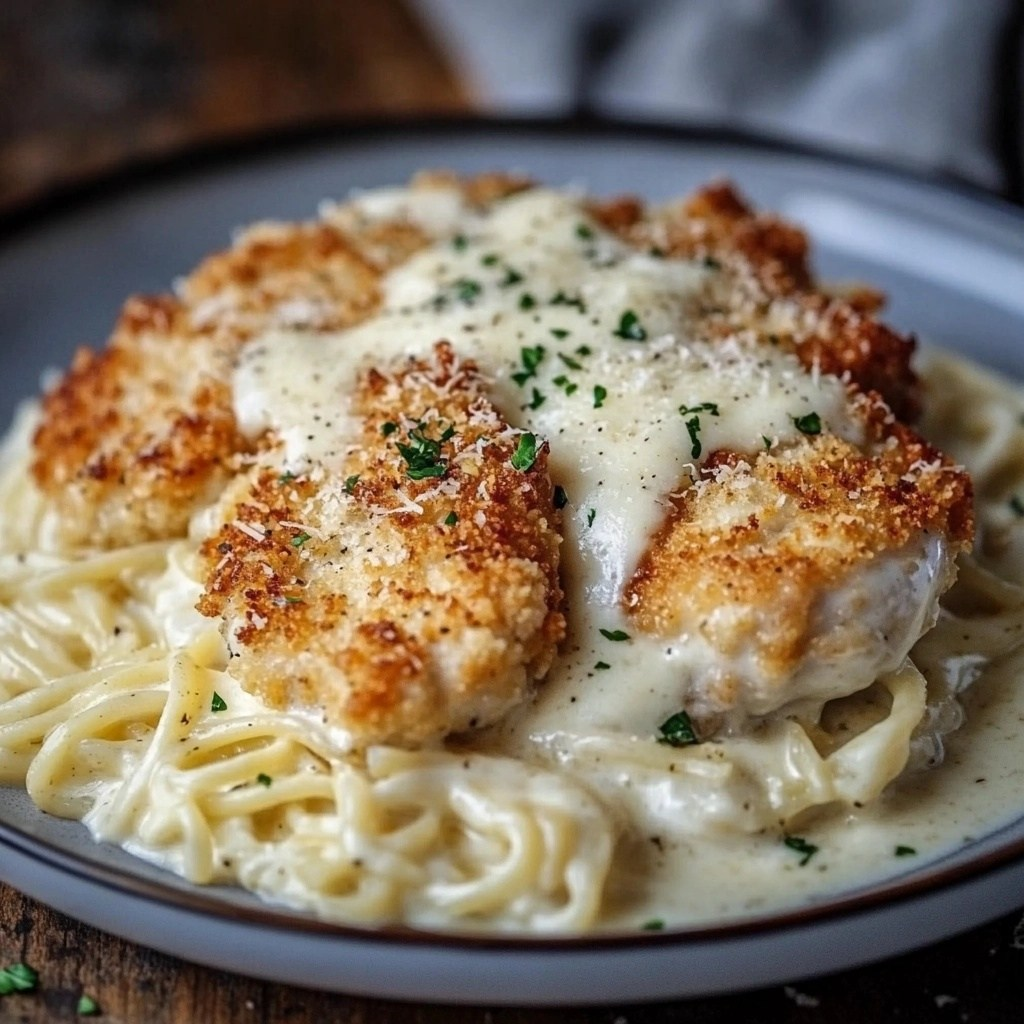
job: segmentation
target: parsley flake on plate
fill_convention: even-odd
[[[406,463],[406,472],[411,479],[416,480],[443,476],[447,469],[447,463],[441,459],[441,445],[454,435],[454,426],[448,426],[438,439],[427,437],[422,424],[409,432],[409,443],[395,442],[397,449]],[[346,481],[346,491],[350,482]]]
[[[815,411],[799,417],[792,417],[795,427],[802,433],[809,436],[819,435],[822,429],[822,425],[820,417]]]
[[[520,436],[517,447],[510,458],[511,466],[521,472],[526,472],[533,466],[537,456],[537,444],[535,435],[531,433],[525,433]]]
[[[0,996],[18,992],[27,992],[36,989],[38,985],[38,972],[31,967],[24,963],[14,963],[0,970]]]
[[[453,289],[457,298],[461,301],[468,304],[472,304],[481,293],[483,289],[481,284],[477,280],[466,278],[458,278],[453,285]]]
[[[785,836],[783,841],[785,846],[800,855],[799,866],[804,867],[819,849],[819,847],[798,836]]]
[[[683,405],[679,407],[679,414],[683,416],[706,412],[713,416],[719,416],[719,409],[717,403],[709,402],[705,402],[692,406]]]
[[[701,455],[702,449],[702,445],[699,437],[701,426],[699,416],[693,416],[685,423],[691,444],[691,457],[695,459]]]
[[[681,747],[695,745],[700,742],[688,713],[684,710],[672,715],[660,725],[658,742],[664,744],[675,747]]]
[[[524,370],[515,372],[511,376],[513,381],[521,387],[531,378],[536,376],[537,369],[546,354],[546,349],[541,345],[521,347],[520,356]]]
[[[82,994],[79,998],[76,1005],[76,1014],[79,1016],[99,1016],[100,1010],[98,1003],[90,996],[86,994]]]
[[[648,336],[636,313],[632,310],[626,310],[621,316],[618,327],[613,333],[617,337],[631,341],[646,341]]]

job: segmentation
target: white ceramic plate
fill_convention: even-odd
[[[714,177],[728,176],[761,205],[804,223],[813,233],[817,268],[827,277],[864,279],[889,291],[889,320],[1019,378],[1024,375],[1024,214],[966,190],[878,167],[729,135],[629,127],[489,122],[334,131],[186,159],[140,170],[14,217],[0,227],[0,416],[6,422],[19,398],[36,391],[41,370],[65,363],[76,344],[103,340],[126,294],[161,290],[210,251],[223,246],[232,228],[261,217],[300,218],[311,214],[321,198],[344,196],[350,188],[401,182],[418,168],[521,169],[554,184],[579,183],[600,194],[631,191],[655,200],[678,195]],[[763,918],[687,931],[553,942],[467,938],[328,926],[299,914],[267,907],[241,891],[196,888],[110,848],[94,845],[81,825],[44,817],[20,791],[0,788],[0,878],[68,914],[134,941],[204,964],[296,984],[392,998],[493,1004],[616,1003],[735,990],[805,977],[880,959],[964,930],[1024,903],[1024,795],[1020,819],[956,852],[885,882]]]

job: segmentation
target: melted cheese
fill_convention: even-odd
[[[715,270],[695,261],[669,260],[635,252],[592,222],[572,195],[540,189],[509,199],[484,216],[461,211],[441,192],[415,198],[396,190],[359,198],[366,211],[378,216],[405,215],[435,227],[440,222],[453,233],[389,274],[382,308],[376,316],[354,329],[327,335],[277,330],[246,347],[234,380],[236,414],[242,430],[254,438],[271,429],[283,440],[286,467],[298,473],[317,463],[336,469],[346,451],[345,402],[357,375],[368,367],[427,351],[436,340],[446,339],[494,380],[494,402],[509,420],[551,441],[551,475],[567,492],[566,547],[578,561],[569,571],[581,591],[571,604],[603,609],[610,629],[624,584],[665,513],[666,497],[691,478],[710,452],[723,448],[749,454],[799,436],[793,420],[815,411],[831,431],[859,444],[862,426],[848,414],[844,386],[835,378],[806,373],[793,355],[734,340],[712,344],[692,339],[692,307]]]

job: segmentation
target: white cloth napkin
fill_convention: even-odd
[[[602,114],[733,125],[952,172],[991,188],[1011,189],[1021,183],[1008,181],[1021,158],[1006,159],[1007,146],[1019,145],[1020,125],[1012,126],[1017,142],[1006,140],[1004,89],[1021,89],[1019,39],[1007,39],[1008,32],[1021,30],[1010,0],[551,0],[418,0],[421,10],[491,110],[522,113],[568,113],[584,109]]]

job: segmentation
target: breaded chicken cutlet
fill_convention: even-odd
[[[814,284],[802,231],[753,211],[727,185],[710,186],[684,202],[653,209],[629,199],[601,203],[538,189],[516,178],[431,176],[330,209],[313,225],[260,225],[184,280],[177,297],[131,301],[104,353],[80,352],[69,374],[45,397],[32,471],[72,543],[101,548],[194,532],[204,577],[203,614],[219,621],[234,655],[232,671],[273,704],[316,706],[361,744],[380,740],[415,745],[493,723],[526,696],[554,661],[572,602],[611,608],[633,632],[699,648],[698,667],[679,680],[680,702],[701,716],[740,719],[853,692],[899,664],[931,620],[972,532],[970,480],[908,426],[920,406],[910,341],[877,320],[875,295],[828,296]],[[643,447],[633,447],[642,488],[662,510],[631,561],[607,546],[629,527],[604,533],[602,458],[617,435],[649,439],[648,415],[679,435],[673,460],[643,469]],[[558,547],[563,535],[594,563],[628,561],[612,595],[570,579]],[[756,429],[759,399],[773,410]],[[297,384],[289,367],[309,367]],[[581,430],[602,441],[581,446]]]
[[[450,346],[441,342],[430,360],[411,360],[391,375],[372,369],[358,381],[351,404],[361,426],[340,474],[329,478],[320,466],[300,475],[279,475],[260,466],[237,478],[221,498],[221,528],[201,546],[209,583],[199,610],[222,619],[240,656],[237,671],[242,680],[281,706],[322,704],[357,737],[414,744],[495,721],[526,697],[534,679],[545,675],[564,630],[558,572],[560,513],[555,508],[544,445],[514,465],[516,452],[536,439],[508,426],[486,398],[484,381],[471,363],[459,363]]]

